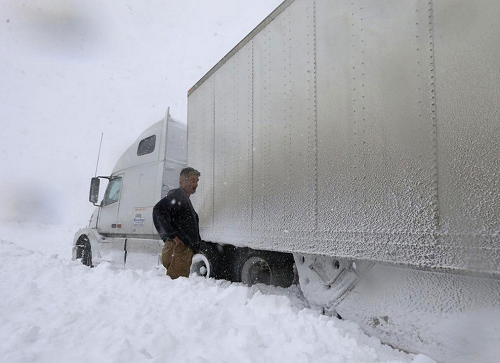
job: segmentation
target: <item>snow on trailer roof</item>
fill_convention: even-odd
[[[295,0],[285,0],[267,17],[256,27],[241,41],[225,56],[213,67],[192,87],[188,91],[188,97],[198,88],[214,73],[223,65],[236,53],[247,44],[263,29],[273,20],[284,11],[287,7],[291,5]]]

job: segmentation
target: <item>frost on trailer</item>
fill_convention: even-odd
[[[192,201],[200,215],[201,235],[208,240],[240,246],[294,253],[302,289],[310,302],[345,313],[392,344],[410,350],[430,351],[430,355],[444,361],[475,359],[470,346],[459,348],[454,358],[447,355],[452,344],[460,345],[461,335],[444,342],[433,342],[433,336],[443,337],[443,327],[434,321],[444,318],[449,326],[467,328],[457,323],[462,312],[486,308],[500,309],[500,157],[500,48],[497,43],[500,36],[500,3],[492,0],[372,1],[287,0],[189,91],[188,161],[200,170],[205,179]],[[357,283],[362,275],[377,275],[385,284],[373,285],[371,298],[380,301],[383,291],[393,294],[398,309],[388,315],[394,304],[370,311],[370,291]],[[412,315],[408,311],[423,311],[420,317]],[[405,337],[398,337],[395,331],[406,331]],[[498,343],[499,332],[489,340]]]
[[[203,233],[222,242],[250,244],[256,247],[388,261],[420,266],[500,273],[499,234],[500,230],[499,163],[500,148],[498,60],[500,55],[497,39],[500,29],[495,17],[499,6],[496,2],[481,1],[474,5],[464,2],[438,1],[431,3],[420,1],[358,2],[357,1],[285,1],[273,20],[265,22],[196,86],[189,96],[189,162],[198,166],[206,178],[195,198],[203,216]],[[315,243],[309,243],[313,232]]]

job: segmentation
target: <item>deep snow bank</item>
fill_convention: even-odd
[[[198,278],[170,280],[161,269],[148,271],[115,270],[105,263],[91,269],[51,252],[35,251],[7,241],[0,235],[0,356],[4,362],[162,362],[401,362],[425,362],[426,357],[409,355],[380,344],[378,339],[366,336],[356,324],[324,316],[304,307],[296,288],[282,289],[263,287],[246,287],[240,284]]]

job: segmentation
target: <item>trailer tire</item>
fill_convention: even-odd
[[[76,258],[77,260],[81,260],[82,264],[89,267],[93,267],[92,264],[92,253],[91,244],[89,239],[87,235],[83,234],[78,238],[78,239],[75,245],[76,249]]]
[[[253,251],[252,252],[243,254],[244,261],[240,258],[240,264],[241,268],[239,273],[240,281],[247,285],[251,286],[258,283],[283,287],[288,287],[292,284],[294,279],[293,260],[284,255],[282,256],[277,254]]]
[[[193,256],[191,265],[190,270],[190,276],[194,274],[194,275],[203,277],[208,278],[213,277],[214,269],[209,259],[202,253],[198,253]]]
[[[227,256],[226,249],[222,246],[216,243],[202,241],[199,249],[193,258],[190,270],[190,275],[193,273],[200,276],[204,276],[208,278],[223,279],[229,279],[231,274],[228,274],[227,262],[231,260],[229,256]],[[206,270],[206,274],[202,269],[204,266]]]

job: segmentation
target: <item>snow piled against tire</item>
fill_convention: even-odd
[[[422,355],[414,356],[382,345],[378,339],[366,336],[356,324],[324,316],[306,307],[296,286],[286,289],[258,285],[250,288],[240,284],[197,277],[172,281],[161,269],[147,271],[118,270],[105,263],[91,269],[58,254],[35,251],[4,240],[0,234],[0,356],[3,361],[12,363],[31,362],[155,362],[347,362],[428,363],[433,361]]]

